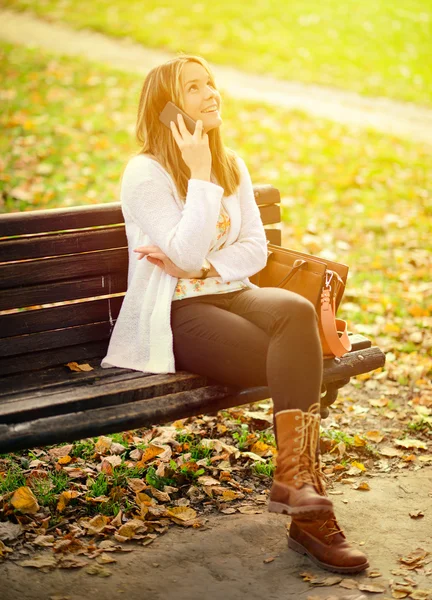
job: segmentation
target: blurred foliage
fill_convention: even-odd
[[[388,352],[388,368],[403,384],[430,375],[432,339],[432,287],[431,283],[432,197],[430,178],[432,159],[430,145],[411,142],[370,130],[338,124],[299,112],[239,101],[226,96],[222,108],[224,141],[245,159],[254,183],[270,183],[281,190],[283,215],[282,232],[283,245],[350,264],[350,278],[341,311],[348,319],[350,328],[366,334]],[[142,82],[140,78],[75,58],[61,58],[34,50],[2,44],[0,57],[2,78],[0,126],[4,134],[0,141],[0,211],[7,212],[118,201],[120,175],[128,159],[137,149],[134,139],[135,114]]]
[[[51,21],[64,21],[77,28],[88,28],[116,37],[126,37],[152,48],[201,54],[214,63],[233,65],[246,71],[268,74],[284,79],[333,86],[373,96],[384,96],[431,105],[432,73],[430,65],[432,30],[432,6],[430,0],[382,0],[378,2],[371,0],[347,0],[305,1],[261,0],[233,2],[229,0],[189,2],[174,0],[118,0],[114,2],[102,0],[37,0],[2,0],[2,5],[19,10],[29,10]]]

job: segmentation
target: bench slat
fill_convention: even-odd
[[[210,386],[170,395],[137,401],[118,406],[108,406],[74,414],[72,419],[70,415],[62,415],[11,425],[0,424],[0,453],[13,451],[80,439],[151,426],[199,414],[214,412],[218,410],[258,401],[268,397],[268,388],[254,388],[229,395],[225,386]]]
[[[0,280],[0,287],[8,292],[0,295],[0,311],[26,307],[38,305],[126,292],[127,285],[127,248],[109,250],[111,258],[105,258],[101,262],[101,253],[81,255],[80,260],[75,262],[73,257],[53,258],[48,261],[37,261],[37,265],[32,261],[0,266],[0,278],[3,278],[3,287]],[[266,230],[267,239],[273,244],[281,245],[281,230]],[[71,270],[78,279],[71,279]],[[56,277],[61,277],[65,281],[56,281]],[[112,269],[108,273],[108,266]]]
[[[207,378],[183,371],[172,374],[163,374],[145,375],[139,372],[132,373],[126,378],[122,377],[121,370],[117,370],[116,376],[89,381],[60,388],[56,386],[46,388],[42,391],[14,395],[10,401],[3,399],[0,408],[0,422],[4,423],[19,422],[66,413],[71,414],[81,410],[87,410],[105,406],[121,404],[147,398],[185,391],[209,385]],[[105,371],[100,366],[97,371]]]
[[[92,360],[76,359],[78,363],[86,362],[95,369],[94,370],[85,372],[72,372],[63,366],[58,366],[42,370],[25,372],[13,375],[3,378],[0,393],[0,401],[7,401],[6,396],[10,396],[14,394],[33,394],[37,395],[42,394],[49,393],[49,388],[54,387],[58,390],[62,387],[69,387],[84,383],[91,384],[94,380],[101,379],[106,379],[116,377],[123,379],[134,378],[138,376],[148,376],[141,372],[125,369],[114,368],[104,369],[100,368],[101,356]],[[371,347],[371,341],[361,335],[349,333],[353,351],[364,349]]]
[[[55,257],[68,254],[76,255],[80,253],[117,248],[127,248],[127,239],[124,225],[114,227],[54,234],[45,234],[0,241],[0,256],[2,262],[49,257]],[[260,208],[263,225],[276,224],[281,222],[281,214],[280,205],[272,204]]]
[[[53,258],[33,260],[0,265],[0,289],[6,289],[25,285],[45,283],[64,280],[79,277],[86,277],[95,275],[102,276],[115,272],[127,272],[128,266],[128,257],[127,248],[122,249],[115,249],[97,252]]]
[[[115,248],[127,247],[127,239],[124,225],[114,227],[64,233],[16,238],[0,242],[0,256],[2,262],[17,260],[55,256]]]
[[[147,377],[151,375],[129,369],[121,369],[114,367],[104,369],[100,368],[101,357],[84,360],[80,359],[76,362],[80,364],[84,362],[93,367],[94,371],[72,371],[64,365],[52,367],[35,371],[30,371],[25,373],[13,374],[2,378],[0,393],[0,403],[13,401],[18,397],[42,395],[49,392],[53,389],[58,391],[84,384],[92,384],[95,380],[118,378],[121,380],[132,379],[138,377]]]
[[[123,403],[83,411],[27,421],[22,423],[0,424],[0,452],[12,451],[79,439],[151,426],[156,423],[160,424],[199,414],[213,413],[220,410],[262,400],[271,396],[268,387],[250,388],[238,392],[224,386],[215,385],[142,400],[137,398],[132,402],[125,401],[126,391],[123,395]],[[379,348],[373,347],[369,349],[348,355],[350,374],[354,375],[383,366],[386,358]],[[327,369],[334,381],[343,379],[346,368],[344,357],[339,363],[334,363]]]
[[[101,322],[63,329],[46,331],[33,334],[13,337],[3,339],[0,348],[0,357],[3,358],[27,352],[37,352],[76,345],[82,343],[108,339],[111,333],[112,327],[109,322]]]
[[[266,229],[266,235],[267,239],[271,244],[278,245],[280,246],[282,241],[281,234],[281,230],[279,229]]]
[[[31,300],[31,306],[99,296],[125,292],[127,285],[127,272],[121,272],[119,273],[111,273],[105,276],[99,275],[91,277],[75,279],[71,279],[59,282],[53,282],[41,284],[33,286],[14,288],[0,294],[0,310],[7,310],[15,308],[28,306]]]
[[[39,352],[32,352],[20,355],[16,355],[0,359],[0,376],[24,372],[31,369],[37,370],[61,364],[65,364],[73,361],[78,362],[83,362],[89,359],[105,356],[108,345],[108,339],[95,342],[81,343],[72,347],[55,348]]]
[[[120,202],[87,206],[79,206],[63,208],[10,213],[1,215],[0,222],[0,237],[77,229],[123,223],[124,221]],[[253,185],[255,199],[258,205],[280,203],[280,191],[271,185]]]
[[[119,313],[124,297],[115,297],[84,302],[60,305],[60,306],[3,315],[0,315],[0,339],[42,332],[46,332],[50,330],[61,329],[100,322],[109,321],[110,315],[114,323]],[[28,347],[25,343],[26,351]]]
[[[86,410],[105,405],[123,404],[131,401],[160,394],[153,390],[152,386],[157,385],[162,386],[166,384],[172,386],[171,391],[184,391],[184,385],[194,387],[208,383],[208,378],[201,378],[198,385],[196,376],[185,372],[145,377],[137,371],[136,376],[125,379],[123,377],[97,378],[89,379],[74,385],[46,387],[39,391],[27,391],[21,394],[14,394],[10,397],[3,397],[0,406],[0,422],[17,422],[54,415],[67,412],[72,414],[81,410]],[[325,361],[323,383],[330,383],[362,373],[366,367],[368,371],[383,366],[385,358],[382,352],[376,346],[371,348],[352,352],[344,357],[338,362],[334,360]],[[100,366],[95,368],[95,375],[104,370]],[[118,374],[122,376],[122,370],[118,368]],[[269,389],[267,397],[271,396]]]

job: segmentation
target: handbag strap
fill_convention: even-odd
[[[336,357],[340,357],[350,351],[352,347],[348,334],[346,321],[335,318],[335,297],[331,302],[331,291],[330,282],[331,278],[326,277],[326,286],[323,288],[321,296],[321,313],[320,311],[322,331],[326,342],[330,350]]]
[[[307,260],[297,259],[294,263],[293,267],[291,271],[276,287],[282,287],[291,280],[291,279],[303,266],[307,265]]]

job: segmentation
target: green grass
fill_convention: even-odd
[[[180,51],[202,55],[213,63],[233,65],[246,71],[273,75],[279,78],[342,88],[373,96],[383,96],[432,105],[432,73],[430,62],[432,31],[432,7],[429,0],[383,0],[379,2],[351,0],[302,1],[260,0],[233,3],[227,0],[188,3],[171,0],[118,0],[114,2],[77,0],[39,0],[3,0],[3,5],[19,10],[29,10],[51,21],[63,21],[77,28],[88,28],[116,37],[126,37],[149,47],[163,49],[175,53]]]
[[[11,455],[3,455],[10,465],[7,470],[4,478],[0,478],[0,496],[8,492],[12,492],[20,487],[25,485],[25,477],[22,471],[22,467],[16,464],[13,460]]]
[[[339,442],[343,442],[348,448],[354,445],[354,438],[351,436],[340,430],[330,429],[326,429],[324,432],[324,436],[339,443]]]
[[[249,430],[249,425],[243,422],[240,426],[240,431],[232,434],[233,439],[234,439],[239,450],[244,450],[248,446]]]
[[[270,430],[265,430],[258,432],[258,437],[259,441],[263,442],[269,445],[277,447],[276,446],[276,440],[273,431],[273,429],[268,429]]]
[[[357,325],[376,326],[374,335],[390,340],[392,351],[410,358],[403,381],[419,376],[413,366],[424,360],[424,376],[429,376],[431,352],[407,337],[407,331],[427,331],[432,314],[430,287],[432,236],[431,146],[368,130],[311,117],[306,114],[224,96],[222,130],[225,143],[244,157],[254,183],[271,183],[281,191],[283,217],[282,232],[284,246],[328,257],[350,265],[348,286],[341,310],[350,328]],[[0,43],[1,74],[2,78],[0,125],[3,133],[0,139],[0,153],[3,168],[0,172],[0,212],[8,212],[119,201],[119,178],[126,162],[136,149],[133,133],[136,109],[142,82],[141,77],[123,73],[75,58],[61,58],[30,49]],[[73,451],[84,456],[93,449],[84,444]]]
[[[252,465],[251,469],[253,473],[259,476],[261,476],[272,477],[276,468],[274,463],[272,462],[265,462],[267,463],[260,462],[256,462]]]
[[[428,433],[432,434],[432,417],[419,417],[418,420],[412,421],[407,424],[407,429],[411,432],[415,432]]]

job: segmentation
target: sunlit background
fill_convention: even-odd
[[[223,88],[223,132],[226,145],[236,150],[246,161],[254,183],[271,183],[281,190],[283,212],[282,245],[331,258],[350,264],[350,279],[341,309],[352,330],[365,334],[388,353],[385,371],[371,376],[414,386],[429,378],[432,349],[431,228],[431,143],[317,117],[306,111],[285,109],[256,100],[238,99]],[[210,2],[93,0],[47,1],[3,0],[0,8],[24,12],[54,24],[90,30],[169,53],[187,52],[204,56],[211,64],[229,66],[247,73],[273,76],[283,80],[323,86],[341,94],[352,91],[377,100],[384,98],[432,110],[432,71],[431,66],[432,8],[429,0],[300,1]],[[61,54],[61,48],[3,42],[0,34],[1,69],[0,212],[24,211],[119,201],[119,176],[129,157],[135,152],[134,122],[143,76],[113,67],[109,60],[94,62],[91,55],[77,58]],[[304,88],[313,100],[314,86]]]

